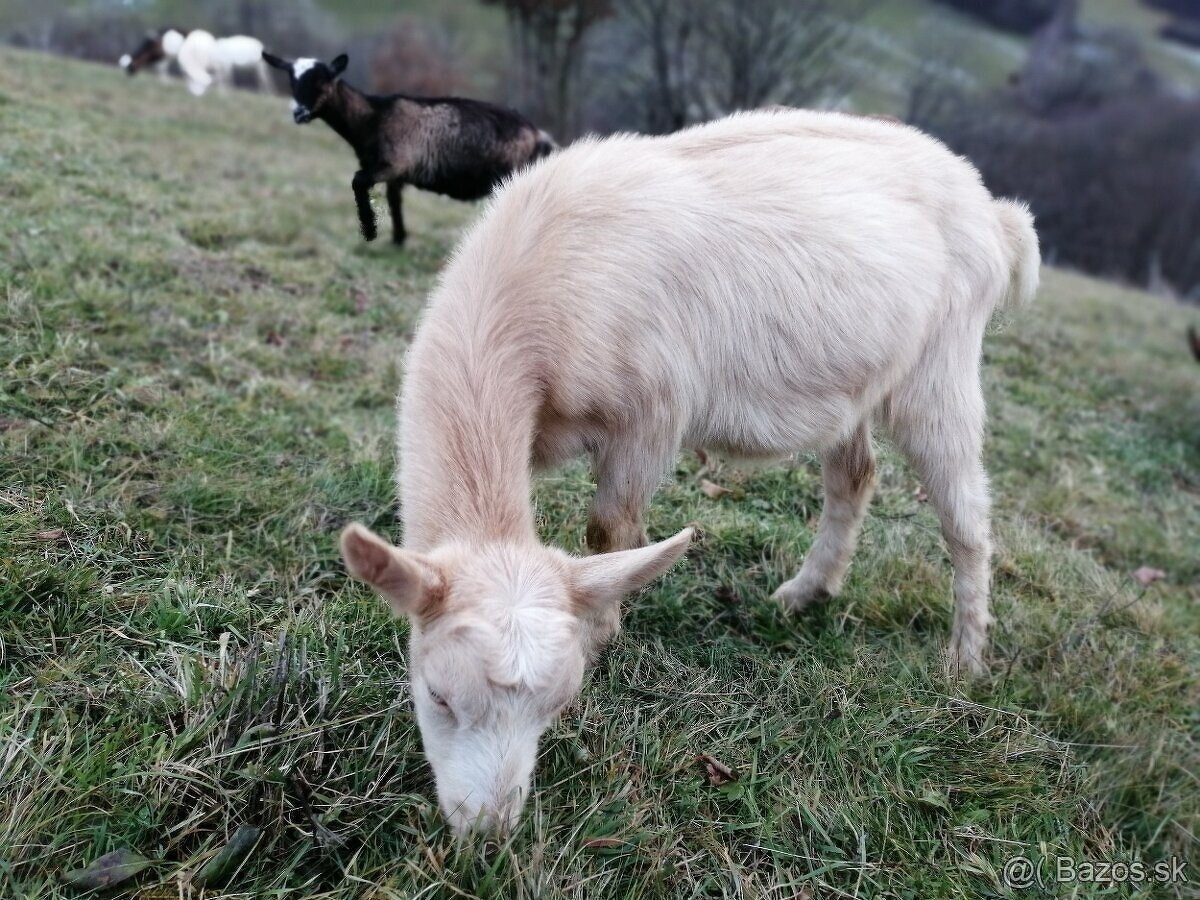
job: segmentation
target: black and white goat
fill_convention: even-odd
[[[294,122],[301,125],[319,117],[353,147],[361,165],[351,181],[363,237],[370,242],[378,234],[369,194],[374,184],[385,183],[393,228],[393,243],[402,244],[406,236],[401,204],[401,189],[407,184],[464,201],[484,198],[511,172],[554,151],[555,142],[516,111],[480,101],[458,98],[423,98],[397,94],[385,96],[366,95],[339,79],[349,60],[344,53],[328,64],[307,57],[290,62],[265,52],[262,57],[269,65],[289,72]]]

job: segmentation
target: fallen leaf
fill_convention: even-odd
[[[701,754],[696,757],[696,761],[705,771],[709,783],[714,786],[722,786],[738,780],[739,776],[734,770],[710,755],[706,754]]]
[[[152,861],[125,847],[99,857],[84,868],[66,872],[62,877],[65,882],[77,888],[85,890],[94,890],[108,888],[126,881],[145,869],[153,865]]]
[[[354,289],[352,292],[354,303],[354,310],[356,314],[361,314],[367,311],[370,306],[369,298],[366,292],[360,289]]]
[[[919,798],[919,802],[928,806],[949,811],[951,807],[946,793],[942,789],[929,785],[925,785],[923,792]]]
[[[271,330],[266,336],[265,341],[268,345],[280,347],[285,346],[287,342],[285,337],[277,331]]]
[[[705,495],[711,499],[719,499],[724,496],[731,494],[731,490],[703,477],[699,482],[700,489]]]
[[[741,603],[741,599],[737,594],[733,588],[727,585],[719,585],[714,592],[714,599],[725,605],[733,606]]]
[[[619,838],[613,837],[593,837],[586,839],[583,843],[583,848],[591,850],[613,849],[625,846],[627,842]]]
[[[1159,580],[1163,579],[1167,576],[1165,571],[1153,567],[1143,566],[1132,573],[1132,577],[1143,586],[1148,586]]]
[[[52,529],[41,531],[36,534],[36,539],[40,541],[49,542],[57,541],[66,537],[66,531],[60,528],[58,529]]]
[[[218,887],[223,884],[234,872],[252,848],[258,839],[260,832],[258,828],[249,825],[240,827],[226,845],[201,868],[191,880],[192,888]]]

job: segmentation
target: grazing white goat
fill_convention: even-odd
[[[400,407],[399,481],[405,547],[395,548],[357,524],[346,528],[341,545],[349,573],[373,585],[411,624],[410,674],[415,710],[442,808],[455,830],[507,828],[516,821],[531,782],[539,736],[580,688],[586,661],[618,630],[620,599],[667,571],[686,552],[691,531],[646,547],[641,514],[682,446],[766,459],[813,447],[822,453],[826,500],[815,543],[798,574],[775,592],[790,611],[838,593],[873,488],[872,421],[882,424],[912,461],[940,518],[954,567],[954,622],[948,651],[953,665],[982,669],[989,618],[989,494],[981,457],[985,413],[979,374],[982,335],[994,309],[1027,303],[1039,282],[1039,250],[1030,215],[1021,204],[993,199],[970,164],[908,126],[832,113],[777,111],[738,115],[664,137],[621,136],[579,142],[515,175],[462,242],[430,301],[410,349]],[[539,543],[530,504],[531,466],[546,466],[589,453],[598,483],[587,538],[596,555],[580,559]]]
[[[189,91],[197,96],[203,95],[214,82],[222,87],[233,86],[236,71],[254,71],[257,89],[270,91],[272,87],[269,71],[262,57],[263,46],[260,40],[246,36],[234,36],[217,39],[209,32],[199,29],[184,33],[178,29],[168,28],[160,32],[151,32],[134,53],[122,55],[118,63],[131,76],[144,68],[153,67],[165,78],[172,59],[178,63],[185,77]]]
[[[217,38],[205,31],[197,30],[189,33],[179,50],[177,58],[187,80],[189,92],[197,96],[203,95],[214,82],[220,87],[232,87],[235,73],[243,70],[252,71],[255,75],[257,89],[265,91],[271,90],[271,81],[268,69],[262,59],[263,45],[258,39],[247,36],[235,36]]]

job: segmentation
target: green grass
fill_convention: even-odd
[[[155,860],[128,894],[168,898],[245,824],[261,829],[253,850],[215,898],[1033,896],[1003,887],[999,869],[1014,853],[1101,861],[1194,856],[1200,820],[1197,675],[1200,662],[1200,374],[1181,337],[1195,313],[1158,298],[1050,270],[1036,307],[990,335],[985,349],[996,523],[994,675],[965,685],[946,681],[937,658],[950,621],[947,555],[911,473],[882,447],[880,487],[844,597],[796,621],[780,615],[767,595],[803,558],[819,508],[819,474],[810,461],[710,476],[737,492],[716,502],[700,492],[688,459],[656,499],[649,526],[659,537],[697,520],[708,535],[684,566],[632,602],[625,633],[590,678],[578,705],[545,739],[535,793],[520,831],[504,846],[455,845],[437,813],[406,694],[405,631],[367,591],[346,582],[334,543],[349,519],[392,530],[393,405],[406,339],[441,263],[478,208],[413,193],[406,251],[359,241],[349,184],[354,158],[325,128],[291,126],[284,100],[238,94],[193,100],[178,86],[125,78],[113,69],[0,51],[0,711],[0,897],[73,897],[60,875],[121,847]],[[577,466],[545,478],[536,495],[546,539],[579,549],[590,487],[586,471]],[[710,753],[742,774],[734,785],[710,786],[693,759]],[[1129,577],[1142,564],[1165,569],[1166,579],[1142,590]],[[1124,891],[1080,884],[1051,892],[1091,898]]]

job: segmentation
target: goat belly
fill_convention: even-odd
[[[435,177],[411,182],[418,188],[445,195],[457,200],[464,201],[478,200],[491,194],[497,184],[508,174],[508,170],[501,170],[494,167],[481,167],[477,168],[464,168],[450,173],[440,173]]]

